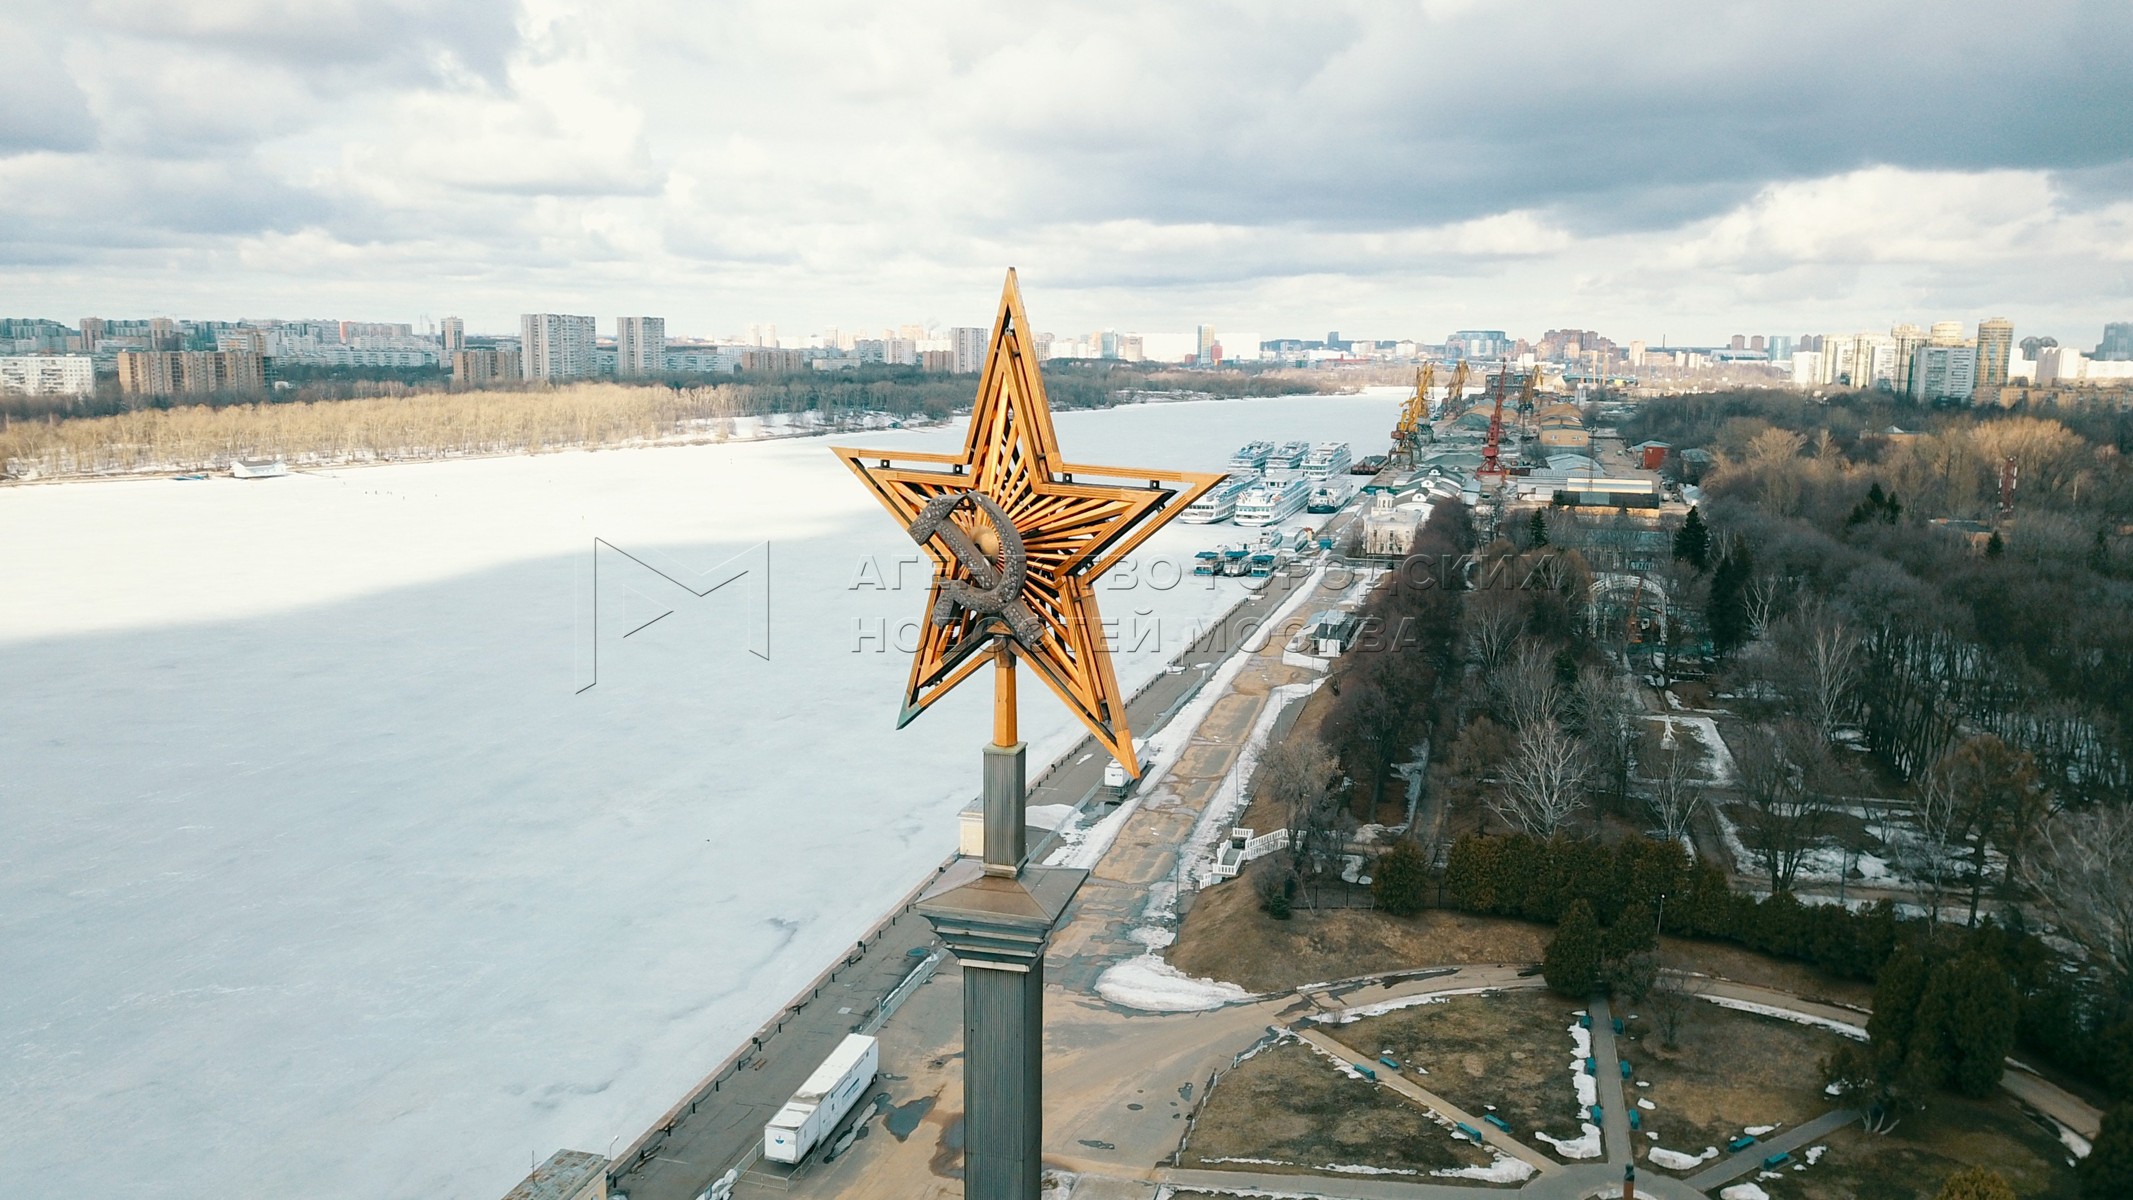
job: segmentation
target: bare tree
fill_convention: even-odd
[[[1804,608],[1779,624],[1780,661],[1785,664],[1795,702],[1825,742],[1833,742],[1838,729],[1850,720],[1856,709],[1856,696],[1865,657],[1858,637],[1838,615],[1818,603]]]
[[[1961,798],[1950,772],[1937,768],[1922,773],[1915,782],[1910,812],[1911,830],[1897,841],[1898,860],[1928,918],[1929,928],[1936,927],[1949,889],[1962,872],[1962,858],[1968,826]]]
[[[1605,667],[1587,667],[1581,671],[1572,697],[1592,774],[1604,783],[1616,801],[1626,799],[1628,781],[1633,764],[1636,730],[1631,714],[1631,703],[1620,676]]]
[[[1775,574],[1765,573],[1757,576],[1750,584],[1746,598],[1752,637],[1761,638],[1768,633],[1775,618],[1784,590],[1783,582]]]
[[[1504,666],[1524,625],[1525,615],[1514,591],[1504,588],[1483,588],[1473,593],[1463,610],[1470,655],[1484,677],[1492,677]]]
[[[1488,800],[1490,807],[1501,819],[1537,837],[1552,838],[1582,805],[1587,766],[1577,743],[1550,718],[1522,731],[1517,748],[1504,767],[1502,786]]]
[[[1310,884],[1331,867],[1336,873],[1345,842],[1345,806],[1333,783],[1336,762],[1317,738],[1293,738],[1268,748],[1260,759],[1253,778],[1254,788],[1281,807],[1289,835],[1288,854],[1292,873],[1304,883],[1306,900],[1310,900]]]
[[[1507,664],[1491,678],[1495,702],[1507,725],[1520,735],[1543,723],[1552,723],[1562,700],[1562,689],[1555,672],[1552,657],[1544,646],[1529,642],[1518,646]]]
[[[1831,806],[1826,790],[1834,772],[1826,745],[1805,722],[1789,719],[1770,727],[1752,726],[1743,731],[1734,753],[1742,793],[1755,812],[1744,833],[1746,844],[1767,873],[1773,891],[1791,891],[1801,863],[1823,833]]]
[[[1675,742],[1662,747],[1657,757],[1659,769],[1652,781],[1648,806],[1661,834],[1666,840],[1679,841],[1687,836],[1693,821],[1705,803],[1704,785],[1696,770],[1695,756]],[[1671,740],[1672,732],[1669,726],[1667,738]]]
[[[1663,1045],[1670,1049],[1678,1048],[1680,1034],[1687,1016],[1699,998],[1710,990],[1711,980],[1677,965],[1661,966],[1653,980],[1643,1006],[1652,1016]]]
[[[2044,901],[2064,934],[2085,948],[2110,979],[2122,999],[2133,999],[2133,810],[2123,806],[2104,806],[2081,813],[2063,812],[2046,823],[2036,852],[2026,860],[2022,872]]]

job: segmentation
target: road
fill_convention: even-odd
[[[782,1019],[743,1047],[616,1159],[611,1185],[634,1200],[691,1200],[729,1168],[755,1158],[762,1127],[841,1037],[854,1031],[936,943],[928,923],[910,908],[917,890],[810,997],[805,993],[788,1007]],[[1162,729],[1232,652],[1248,643],[1298,587],[1310,586],[1312,574],[1301,572],[1269,580],[1128,701],[1129,724],[1139,738]],[[1085,738],[1031,783],[1028,805],[1083,805],[1099,792],[1107,759],[1093,739]]]

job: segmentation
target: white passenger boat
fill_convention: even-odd
[[[1234,453],[1229,465],[1231,471],[1243,471],[1258,472],[1265,468],[1268,456],[1274,451],[1273,443],[1266,441],[1255,441],[1245,445]]]
[[[1216,523],[1230,519],[1235,513],[1238,501],[1258,483],[1256,475],[1227,479],[1187,506],[1180,516],[1180,520],[1187,523],[1206,524]]]
[[[1259,482],[1238,500],[1234,516],[1235,523],[1241,526],[1263,526],[1277,523],[1304,510],[1313,484],[1300,476],[1281,479],[1266,479]]]
[[[1328,442],[1318,444],[1312,448],[1303,465],[1303,473],[1309,478],[1323,481],[1347,472],[1353,461],[1352,450],[1347,442]]]
[[[1309,443],[1298,441],[1285,442],[1269,454],[1266,460],[1265,469],[1269,474],[1280,472],[1294,472],[1302,469],[1307,458],[1312,451]]]

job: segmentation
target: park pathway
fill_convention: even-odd
[[[1596,1102],[1601,1105],[1604,1161],[1617,1166],[1632,1163],[1634,1156],[1620,1070],[1611,1010],[1606,998],[1595,998],[1589,1005]]]
[[[1824,1137],[1860,1120],[1860,1114],[1854,1110],[1840,1109],[1828,1113],[1752,1146],[1735,1155],[1721,1160],[1687,1180],[1690,1187],[1703,1191],[1709,1191],[1762,1168],[1769,1157],[1799,1150]]]

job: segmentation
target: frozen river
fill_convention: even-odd
[[[625,1144],[948,853],[990,729],[984,688],[964,689],[899,734],[892,727],[908,665],[895,629],[922,616],[925,581],[909,541],[816,438],[777,442],[562,454],[310,473],[277,480],[71,484],[0,489],[0,1159],[40,1194],[82,1196],[496,1197],[552,1150]],[[1058,417],[1061,443],[1072,461],[1218,470],[1245,440],[1350,440],[1360,454],[1382,451],[1401,393],[1379,388],[1363,396],[1148,405]],[[1099,589],[1106,618],[1161,631],[1116,659],[1130,692],[1242,586],[1144,569],[1241,533],[1173,524],[1144,549],[1135,585]],[[1036,770],[1079,736],[1047,692],[1028,688],[1022,725]],[[952,449],[961,428],[847,435],[852,445]],[[627,555],[699,589],[746,570],[700,600]]]

